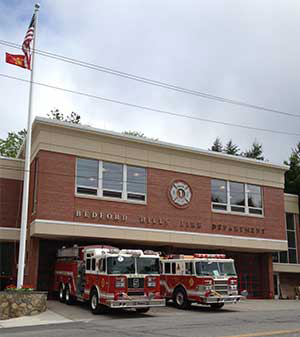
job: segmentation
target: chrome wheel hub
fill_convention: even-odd
[[[93,295],[91,301],[91,305],[93,309],[96,309],[98,303],[97,302],[97,296],[95,295]]]
[[[177,293],[176,297],[176,301],[179,306],[183,305],[184,301],[184,297],[182,293],[180,292],[178,293]]]

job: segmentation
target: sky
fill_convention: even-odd
[[[45,51],[182,87],[298,115],[293,117],[218,102],[125,79],[39,55],[36,55],[35,70],[35,81],[99,96],[200,118],[300,134],[300,43],[300,2],[296,0],[184,0],[92,0],[88,2],[75,0],[41,0],[37,31],[36,48]],[[205,149],[211,146],[216,137],[220,137],[224,144],[231,139],[245,152],[255,140],[263,144],[265,158],[272,163],[282,164],[291,155],[291,150],[300,140],[300,136],[290,136],[221,125],[147,111],[42,87],[34,86],[33,97],[33,116],[45,116],[56,107],[67,116],[73,111],[81,115],[82,123],[98,128],[120,132],[127,130],[135,130],[163,141]],[[6,138],[9,131],[17,131],[26,127],[29,95],[28,83],[0,77],[0,138]],[[34,0],[0,0],[0,40],[21,44],[33,13]],[[0,73],[29,80],[30,71],[5,63],[5,52],[22,55],[21,51],[0,44]]]

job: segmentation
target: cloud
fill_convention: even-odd
[[[299,34],[300,4],[296,1],[275,3],[270,0],[259,1],[215,0],[210,1],[192,0],[147,1],[129,0],[91,1],[87,3],[75,0],[43,0],[41,4],[37,44],[40,49],[180,86],[272,108],[299,114],[299,70],[300,45],[294,40]],[[225,143],[231,138],[244,150],[249,147],[255,138],[263,143],[265,155],[272,162],[281,163],[290,156],[290,150],[300,139],[296,137],[264,133],[175,117],[149,112],[44,88],[36,88],[34,92],[34,115],[45,115],[55,106],[68,115],[73,110],[81,115],[85,123],[98,127],[116,130],[138,130],[149,136],[163,140],[207,149],[218,135]],[[58,86],[165,110],[216,120],[299,133],[300,119],[283,117],[274,114],[211,101],[127,80],[48,58],[38,56],[36,60],[36,80]],[[0,137],[5,137],[8,131],[21,129],[26,126],[28,95],[28,85],[1,78],[1,112]],[[4,23],[0,28],[0,38],[21,44],[32,14],[33,2],[23,1],[8,2],[0,0],[0,21]],[[30,75],[25,70],[0,62],[0,73],[26,78]],[[17,52],[0,45],[1,51]]]

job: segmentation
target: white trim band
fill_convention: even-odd
[[[104,238],[154,243],[181,246],[189,246],[192,248],[201,246],[207,248],[230,248],[236,250],[245,250],[269,251],[287,250],[287,241],[263,238],[247,237],[228,235],[190,232],[171,230],[155,229],[113,225],[72,222],[37,219],[31,223],[31,236],[44,237],[73,237],[84,238],[88,237],[95,238]]]

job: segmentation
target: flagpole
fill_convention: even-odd
[[[23,284],[24,280],[25,259],[26,247],[27,222],[28,214],[29,187],[30,169],[31,147],[31,137],[32,129],[31,131],[32,109],[33,86],[34,78],[34,69],[35,51],[36,33],[37,29],[38,13],[40,5],[35,3],[34,15],[35,13],[35,22],[33,43],[32,52],[32,59],[30,80],[29,97],[27,128],[27,130],[25,156],[24,179],[23,184],[23,196],[22,205],[21,226],[20,237],[19,250],[18,267],[17,284],[17,288],[21,288]]]

